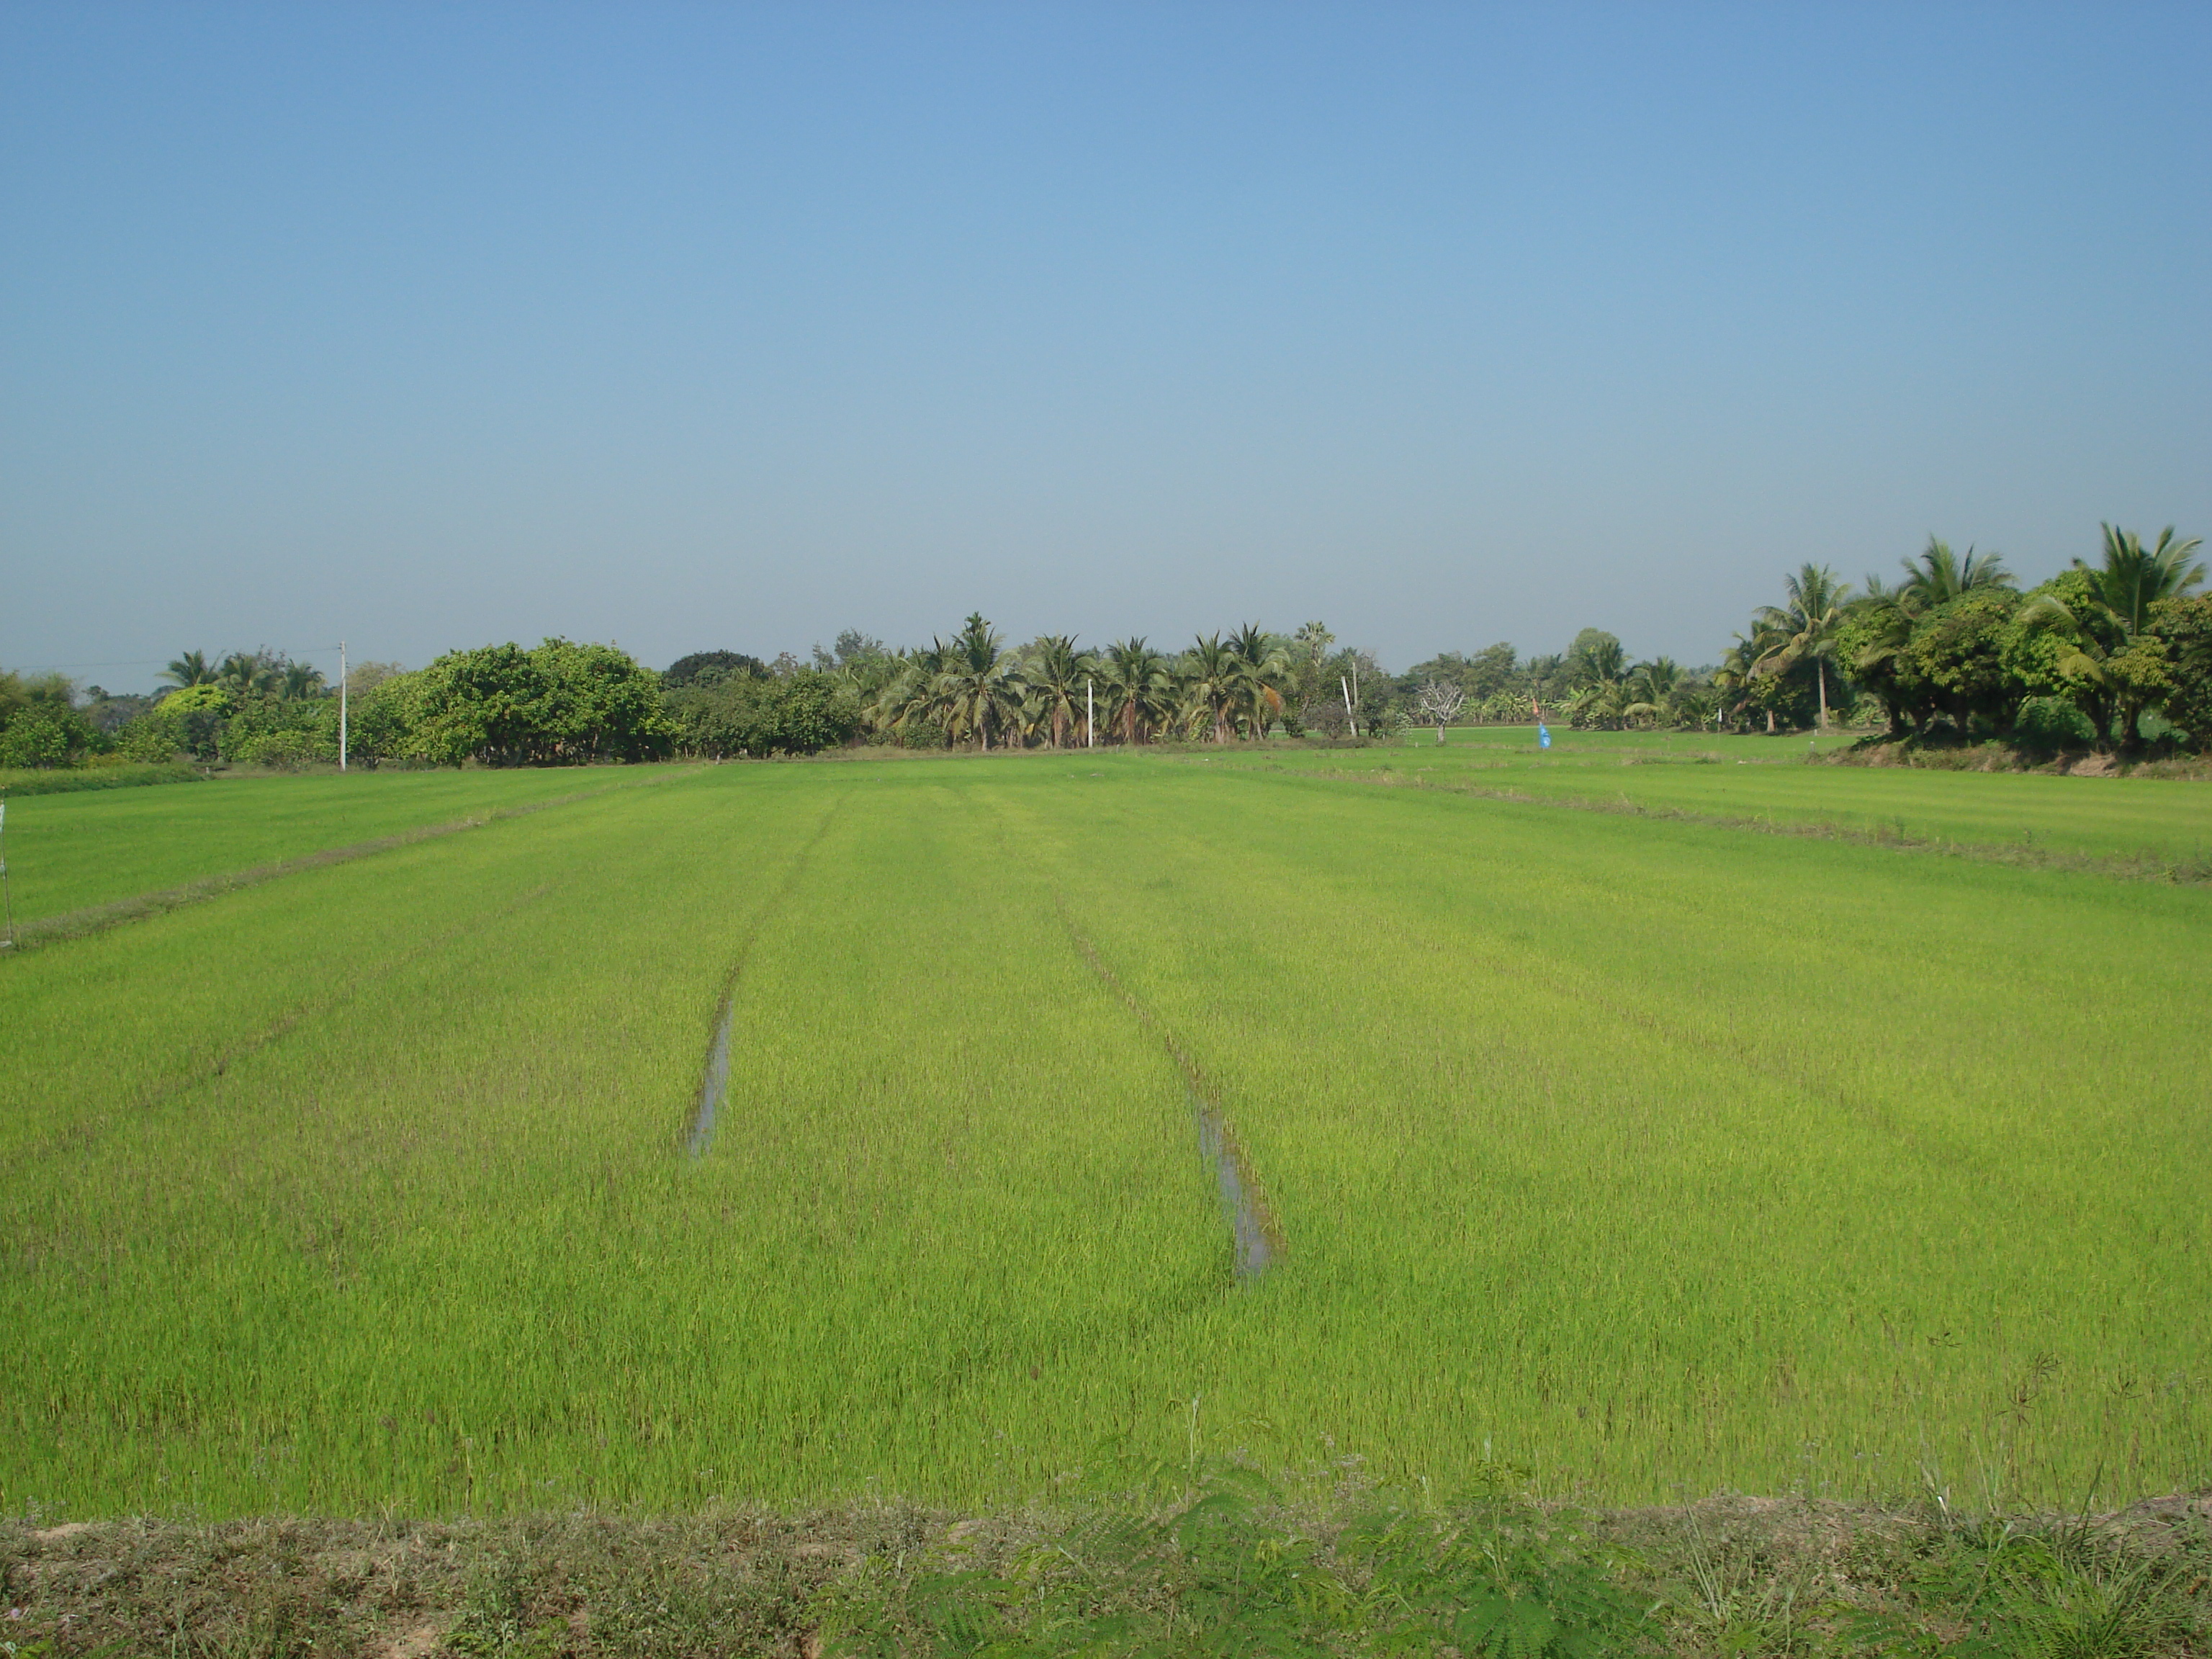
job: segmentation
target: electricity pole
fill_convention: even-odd
[[[345,643],[342,641],[339,647],[341,658],[340,696],[339,765],[342,773],[347,769],[348,757],[348,707],[347,663]]]
[[[1095,704],[1092,679],[1086,678],[1086,748],[1095,748]]]

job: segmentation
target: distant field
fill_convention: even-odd
[[[345,775],[222,779],[203,783],[35,796],[8,802],[6,848],[15,913],[20,919],[36,919],[346,845],[654,775],[641,770],[599,768],[526,771],[357,772]]]
[[[1534,729],[1491,727],[1454,731],[1440,748],[1431,728],[1389,748],[1272,750],[1192,757],[1195,764],[1263,766],[1302,772],[1389,775],[1392,779],[1549,799],[1800,824],[1823,824],[1885,838],[1961,842],[2129,860],[2212,861],[2212,788],[2203,782],[1805,764],[1810,740],[1669,733],[1588,733],[1555,728],[1552,750],[1539,750]],[[1849,744],[1850,738],[1820,739],[1823,751]]]
[[[1024,1499],[1103,1455],[1238,1452],[1292,1470],[1349,1459],[1445,1493],[1496,1480],[1627,1502],[1735,1489],[2110,1502],[2212,1481],[2212,1215],[2205,1206],[2209,890],[1425,789],[1358,787],[1296,768],[1427,762],[1426,753],[1088,754],[711,768],[299,875],[0,964],[11,1062],[0,1074],[6,1346],[0,1352],[0,1501],[49,1513],[495,1510],[898,1495],[961,1505]],[[1879,784],[1919,823],[2002,823],[2021,809],[2131,845],[2184,786],[1821,769],[1619,767],[1604,776],[1806,790],[1796,811],[1856,811]],[[64,799],[126,867],[176,870],[158,847],[230,785]],[[1280,1254],[1246,1283],[1195,1115],[1206,1101],[1225,1116]],[[325,781],[273,781],[254,799],[351,841],[378,832],[331,806]],[[580,781],[455,775],[426,820]],[[702,1074],[726,996],[730,1079],[710,1139],[694,1136]]]

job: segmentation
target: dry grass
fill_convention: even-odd
[[[1694,1505],[1604,1512],[1500,1504],[1428,1507],[1403,1494],[1346,1486],[1316,1505],[1243,1501],[1226,1469],[1151,1498],[967,1516],[880,1504],[791,1514],[751,1509],[684,1517],[573,1513],[483,1522],[262,1519],[208,1525],[141,1521],[0,1527],[9,1653],[231,1653],[337,1655],[785,1655],[1216,1651],[1374,1652],[1491,1605],[1532,1636],[1527,1652],[2186,1656],[2207,1651],[2212,1498],[2173,1496],[2099,1517],[1961,1517],[1936,1508],[1888,1510],[1796,1499],[1714,1498]],[[1503,1636],[1462,1650],[1508,1651]],[[1577,1644],[1602,1626],[1602,1646]]]

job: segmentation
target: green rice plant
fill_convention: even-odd
[[[185,790],[98,790],[10,801],[5,831],[12,890],[19,919],[42,919],[341,848],[556,799],[659,775],[660,769],[556,769],[500,771],[357,772],[345,776],[225,778]]]
[[[1137,1468],[1257,1468],[1292,1494],[1359,1474],[1447,1495],[1496,1491],[1643,1502],[1724,1488],[1861,1498],[1934,1488],[1960,1501],[2113,1500],[2202,1483],[2208,1457],[2203,977],[2207,892],[2047,869],[1899,856],[1881,847],[1125,754],[705,769],[300,873],[0,965],[12,1063],[2,1073],[0,1502],[46,1513],[479,1513],[898,1498],[964,1506],[1052,1496]],[[1197,1075],[1281,1237],[1272,1267],[1245,1282],[1191,1102]],[[727,1015],[727,1078],[710,1139],[693,1133],[709,1053]]]
[[[1810,746],[1793,740],[1686,734],[1564,733],[1544,752],[1525,734],[1508,730],[1468,743],[1342,752],[1279,749],[1188,759],[1193,766],[1242,766],[1334,775],[1348,781],[1464,790],[1503,799],[1579,804],[1606,811],[1680,817],[1777,829],[1826,829],[1905,847],[1986,848],[2028,862],[2097,860],[2203,880],[2212,872],[2212,846],[2203,784],[2185,780],[2101,778],[1804,764]]]

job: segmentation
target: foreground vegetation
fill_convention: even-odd
[[[1491,1498],[1452,1502],[1323,1478],[1324,1494],[1287,1500],[1235,1468],[1177,1472],[1152,1493],[959,1520],[892,1504],[795,1515],[745,1510],[656,1519],[574,1513],[490,1522],[259,1522],[0,1528],[0,1566],[14,1652],[211,1652],[587,1656],[1287,1654],[1320,1656],[1443,1651],[1504,1656],[1803,1655],[2099,1656],[2110,1659],[2201,1653],[2212,1630],[2207,1504],[2176,1502],[2105,1517],[1962,1516],[1932,1503],[1893,1513],[1798,1499],[1623,1513],[1542,1510]]]
[[[1235,1460],[1275,1474],[1353,1457],[1376,1479],[1448,1493],[1498,1480],[1547,1501],[1665,1502],[1722,1487],[1867,1502],[1935,1492],[1977,1509],[2114,1504],[2202,1484],[2209,1456],[2202,938],[2212,891],[1823,839],[1139,753],[603,774],[661,778],[301,872],[5,963],[12,1057],[0,1086],[9,1345],[0,1355],[0,1498],[46,1514],[474,1513],[844,1502],[871,1492],[969,1510],[1056,1497],[1120,1459]],[[1246,1285],[1193,1117],[1224,1118],[1281,1251]],[[2133,798],[2165,786],[1788,769],[1851,787],[2038,783]],[[198,805],[243,785],[25,800],[19,814]],[[710,1138],[693,1133],[708,1054],[726,1011],[729,1084]],[[383,778],[267,785],[378,802]]]

